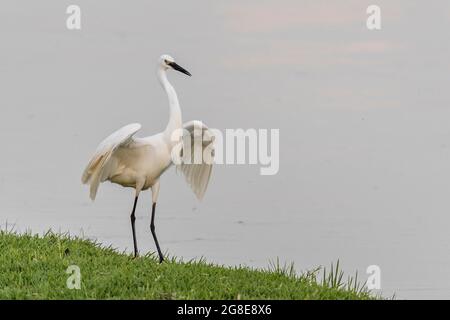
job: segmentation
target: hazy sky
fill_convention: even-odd
[[[363,273],[369,264],[381,265],[383,291],[397,291],[399,297],[450,297],[449,217],[450,165],[450,91],[448,87],[450,44],[446,33],[450,28],[450,1],[312,1],[133,1],[129,4],[119,1],[3,0],[0,15],[0,134],[3,141],[0,162],[0,224],[14,223],[20,231],[29,228],[37,232],[53,228],[83,234],[124,249],[132,248],[129,217],[133,192],[108,184],[102,185],[96,203],[88,201],[88,190],[80,184],[80,174],[98,142],[125,123],[142,122],[142,135],[155,133],[165,128],[168,117],[167,98],[155,79],[155,62],[162,53],[169,53],[194,75],[191,79],[178,74],[168,75],[180,97],[184,120],[199,119],[214,128],[280,128],[280,174],[260,177],[258,166],[216,166],[205,200],[199,205],[182,179],[171,172],[162,178],[157,227],[163,250],[186,258],[202,256],[218,263],[266,266],[274,258],[295,262],[300,270],[341,260],[346,271]],[[138,214],[138,238],[142,251],[154,249],[148,228],[150,197],[142,197]],[[382,31],[369,31],[366,27],[366,7],[372,3],[382,7]],[[66,30],[66,7],[77,3],[82,9],[82,30]]]

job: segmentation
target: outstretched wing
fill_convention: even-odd
[[[190,121],[183,125],[184,132],[183,137],[183,146],[181,150],[181,164],[177,164],[177,169],[183,173],[187,182],[199,200],[201,200],[205,193],[211,176],[214,153],[214,136],[207,126],[200,121]]]
[[[135,123],[123,127],[112,134],[102,141],[95,152],[85,169],[82,176],[82,182],[85,184],[90,184],[90,196],[93,201],[95,199],[99,184],[104,181],[109,174],[111,169],[111,157],[118,148],[126,146],[133,142],[133,135],[141,129],[141,124]]]

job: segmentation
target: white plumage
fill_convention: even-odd
[[[127,125],[113,133],[100,143],[82,175],[82,182],[85,184],[90,184],[90,196],[92,200],[95,200],[99,184],[107,180],[111,180],[111,177],[117,174],[119,170],[117,164],[120,162],[117,156],[124,153],[115,153],[118,148],[122,148],[129,149],[131,144],[134,142],[133,135],[141,129],[141,125],[136,123]]]
[[[189,139],[191,150],[188,156],[190,160],[189,163],[182,162],[181,164],[177,165],[177,169],[183,173],[188,183],[199,200],[202,199],[206,191],[210,178],[212,170],[212,162],[207,162],[204,158],[200,159],[201,163],[196,162],[195,155],[204,154],[209,155],[214,156],[214,151],[213,147],[214,137],[208,127],[201,122],[193,120],[183,125],[184,133],[185,131],[184,139]],[[185,147],[182,151],[187,152]],[[189,145],[185,143],[184,146]]]
[[[192,121],[182,125],[181,112],[176,92],[167,79],[166,72],[170,69],[177,70],[190,76],[190,73],[175,63],[174,59],[167,55],[162,55],[159,60],[157,72],[158,79],[168,96],[170,112],[169,121],[165,130],[153,136],[142,138],[135,137],[136,133],[141,129],[141,125],[137,123],[126,125],[109,136],[101,142],[88,164],[82,175],[82,183],[90,185],[90,197],[94,200],[101,182],[108,181],[126,187],[130,187],[136,190],[135,200],[131,217],[135,254],[138,255],[134,224],[136,204],[141,191],[151,188],[153,204],[151,230],[162,262],[163,258],[154,229],[154,220],[155,208],[159,192],[159,183],[160,177],[173,163],[173,155],[179,155],[182,163],[177,163],[177,169],[182,172],[197,197],[201,199],[206,191],[212,170],[212,160],[205,161],[202,157],[198,159],[197,155],[209,154],[213,157],[213,136],[206,126],[200,121]]]

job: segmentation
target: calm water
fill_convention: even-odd
[[[292,261],[300,271],[340,260],[345,271],[364,275],[368,265],[377,264],[382,270],[382,294],[406,298],[450,298],[449,212],[450,170],[450,118],[448,82],[450,45],[440,35],[450,27],[450,4],[442,0],[427,4],[417,1],[378,1],[383,13],[383,30],[370,33],[365,27],[365,5],[355,0],[339,4],[322,1],[245,2],[235,1],[222,2],[194,1],[185,4],[168,1],[157,5],[138,0],[125,7],[122,1],[77,1],[82,10],[82,31],[68,31],[65,27],[67,1],[9,1],[4,1],[0,15],[0,107],[0,134],[2,141],[0,164],[0,225],[13,224],[18,231],[42,232],[50,228],[92,238],[126,251],[132,249],[129,215],[134,193],[111,184],[102,184],[96,203],[89,202],[87,189],[80,182],[80,175],[92,151],[103,138],[124,124],[138,121],[144,125],[142,136],[163,130],[168,117],[167,99],[155,79],[155,62],[161,53],[171,54],[194,75],[190,79],[174,73],[169,76],[178,93],[185,121],[198,118],[214,128],[280,128],[280,172],[274,176],[259,176],[259,166],[216,166],[205,200],[199,204],[183,180],[172,170],[163,177],[157,215],[157,227],[163,251],[187,259],[199,256],[221,264],[267,267],[270,260]],[[137,232],[140,252],[155,250],[149,229],[151,194],[143,194],[138,208]]]

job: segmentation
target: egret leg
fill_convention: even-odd
[[[134,202],[133,209],[130,217],[131,221],[132,230],[134,247],[134,256],[135,258],[138,256],[138,252],[136,236],[135,229],[135,220],[136,220],[135,216],[135,212],[138,199],[138,196],[136,196]]]
[[[152,212],[150,228],[152,233],[153,238],[155,242],[159,256],[159,261],[161,264],[164,260],[163,255],[160,248],[155,231],[154,217],[155,217],[156,202],[154,202],[152,206]]]

